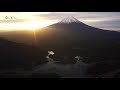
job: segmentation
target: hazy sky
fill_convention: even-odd
[[[11,30],[21,30],[25,29],[30,30],[43,27],[60,21],[65,18],[69,16],[73,16],[82,22],[92,26],[105,29],[114,30],[120,30],[120,12],[0,12],[0,31]]]

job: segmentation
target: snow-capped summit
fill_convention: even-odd
[[[69,17],[65,18],[61,21],[58,23],[71,23],[76,22],[74,23],[79,23],[81,22],[72,16]]]

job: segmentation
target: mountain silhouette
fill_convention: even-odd
[[[65,44],[69,46],[68,44],[69,44],[73,43],[71,44],[77,43],[78,45],[81,44],[81,45],[85,43],[89,43],[89,45],[93,43],[95,42],[93,41],[95,41],[100,44],[101,42],[101,41],[105,43],[110,41],[110,42],[120,39],[120,33],[116,31],[112,31],[106,30],[101,29],[90,26],[81,22],[75,18],[73,17],[69,17],[67,18],[66,18],[59,22],[49,26],[41,29],[37,32],[37,36],[39,41],[46,41],[46,44],[49,40],[49,45],[53,43],[56,44],[62,44],[60,45],[64,44],[65,46]],[[41,42],[40,42],[41,44],[43,43]]]

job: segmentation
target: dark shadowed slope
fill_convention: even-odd
[[[0,37],[0,70],[9,69],[18,69],[16,68],[30,69],[30,70],[32,69],[32,65],[36,63],[41,63],[46,60],[44,58],[45,56],[45,52],[42,50],[36,47],[26,45],[12,42],[10,41],[6,41],[8,40],[2,39]]]
[[[28,31],[23,30],[19,31],[12,31],[0,32],[0,37],[2,37],[8,40],[13,41],[18,43],[22,43],[30,45],[34,45],[35,44],[34,39],[34,32],[32,31]]]

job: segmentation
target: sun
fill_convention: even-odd
[[[45,27],[45,26],[49,25],[49,23],[42,21],[29,21],[31,22],[24,23],[22,26],[23,28],[31,31],[32,30],[33,30]]]

